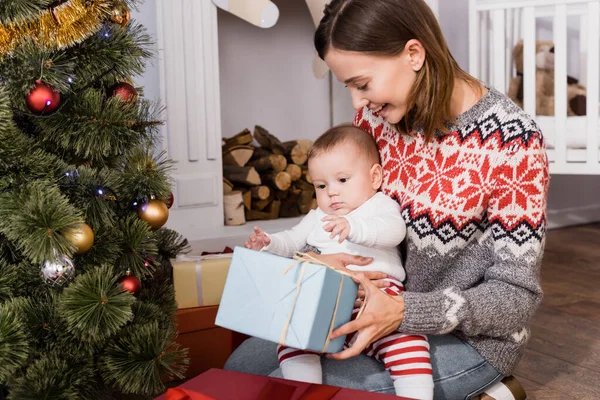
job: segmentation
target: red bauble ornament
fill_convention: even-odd
[[[141,289],[141,284],[140,280],[136,277],[130,274],[129,270],[126,276],[119,278],[118,282],[121,283],[122,287],[126,290],[130,292],[135,295],[137,295]]]
[[[28,109],[33,113],[37,115],[46,115],[55,111],[60,106],[60,93],[52,88],[51,86],[39,80],[37,80],[34,87],[26,97],[26,104]]]
[[[170,209],[174,203],[174,196],[172,192],[171,191],[167,200],[165,200],[165,204],[166,204],[168,209]]]
[[[126,102],[130,102],[135,101],[136,95],[137,97],[137,92],[135,88],[131,84],[124,82],[120,82],[113,86],[110,91],[111,96],[116,97],[116,96],[120,97],[122,101]]]

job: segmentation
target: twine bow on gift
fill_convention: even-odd
[[[295,252],[294,257],[294,261],[282,272],[282,276],[286,274],[297,265],[302,264],[291,309],[287,320],[282,331],[279,343],[283,345],[286,337],[301,288],[306,267],[306,263],[309,262],[313,264],[320,265],[333,270],[342,275],[341,278],[336,301],[328,333],[324,347],[322,351],[324,354],[328,346],[333,329],[340,299],[343,287],[344,276],[353,277],[350,273],[344,270],[339,269],[319,260],[316,258],[306,253],[300,252]],[[366,304],[366,299],[362,303],[357,316],[356,319],[358,319],[362,313]]]

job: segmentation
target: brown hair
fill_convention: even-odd
[[[331,150],[342,144],[351,143],[355,146],[361,155],[374,164],[380,163],[379,153],[374,138],[368,133],[359,128],[347,123],[343,123],[335,126],[329,129],[316,140],[308,152],[307,161]]]
[[[441,134],[447,132],[446,122],[454,121],[450,109],[450,102],[455,78],[459,78],[473,87],[479,88],[479,82],[460,68],[450,52],[437,20],[429,7],[424,0],[333,0],[325,8],[325,12],[315,33],[314,42],[319,56],[323,59],[330,48],[346,51],[359,52],[381,56],[394,56],[400,54],[409,40],[416,39],[421,43],[426,52],[426,60],[417,77],[408,99],[408,110],[404,118],[396,127],[400,130],[409,133],[420,126],[423,130],[427,141],[434,137],[436,128]]]

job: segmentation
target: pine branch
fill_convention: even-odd
[[[18,284],[20,278],[18,265],[13,264],[9,264],[6,260],[0,258],[0,304],[1,304],[11,299],[14,295],[14,289]]]
[[[5,24],[16,24],[31,21],[39,17],[41,14],[53,0],[12,0],[8,1],[4,1],[0,2],[0,23]]]
[[[161,380],[167,377],[174,377],[183,378],[183,373],[188,363],[187,350],[180,350],[178,345],[173,342],[174,334],[174,329],[163,330],[156,323],[127,327],[119,336],[116,341],[108,346],[105,353],[100,359],[99,368],[103,379],[108,383],[116,387],[125,393],[136,393],[150,395],[156,395],[166,390]]]
[[[76,224],[83,222],[79,213],[60,192],[57,187],[46,182],[37,181],[31,183],[21,190],[15,193],[7,193],[0,195],[0,231],[10,240],[16,243],[18,249],[33,262],[40,263],[58,255],[70,255],[76,249],[63,235],[71,232]]]
[[[172,161],[168,160],[164,151],[154,157],[152,148],[143,148],[139,147],[134,149],[126,156],[122,170],[122,178],[123,185],[119,191],[126,204],[145,202],[153,198],[161,199],[169,197],[171,186],[169,175],[172,169],[173,165]]]
[[[77,277],[74,282],[65,288],[58,301],[59,312],[66,322],[70,330],[84,341],[91,343],[96,343],[113,335],[132,319],[131,305],[136,301],[130,293],[123,290],[117,282],[117,278],[111,268],[100,267]]]
[[[68,352],[58,350],[47,354],[43,354],[28,367],[25,374],[15,378],[10,387],[10,395],[12,399],[27,400],[54,399],[66,399],[73,400],[97,398],[95,393],[98,389],[93,365],[90,361],[76,360],[69,356]]]
[[[112,170],[106,168],[98,169],[84,166],[70,168],[68,175],[61,182],[63,191],[74,205],[79,209],[83,210],[86,223],[92,227],[95,232],[98,227],[108,228],[112,228],[116,226],[116,216],[118,208],[118,199],[114,194],[113,188],[118,188],[121,184],[121,180],[119,174]]]
[[[43,132],[43,143],[58,147],[61,151],[71,155],[75,159],[82,159],[101,164],[106,158],[119,156],[142,143],[143,137],[139,131],[128,126],[123,121],[137,120],[138,110],[135,104],[125,103],[118,98],[110,98],[106,101],[104,93],[90,88],[80,96],[64,106],[60,113],[56,113],[47,118],[42,118],[35,120]]]
[[[138,296],[138,300],[146,304],[152,304],[158,306],[164,314],[170,316],[174,315],[177,310],[177,305],[175,301],[175,296],[174,287],[169,276],[163,276],[163,280],[157,273],[152,279],[144,280],[142,283],[145,290],[141,291]]]
[[[0,384],[9,381],[15,372],[24,366],[27,361],[30,350],[30,346],[22,318],[22,314],[21,310],[26,299],[15,299],[0,305]]]
[[[176,231],[163,227],[156,232],[157,242],[157,246],[159,250],[159,255],[166,261],[176,258],[180,254],[184,254],[190,251],[190,247],[187,239],[186,239]]]
[[[145,265],[148,258],[157,254],[156,240],[145,221],[141,220],[136,216],[130,216],[120,222],[119,231],[122,236],[122,245],[121,254],[116,264],[124,268],[123,273],[127,270],[131,270],[132,274],[139,278],[150,275],[153,271],[153,267]]]

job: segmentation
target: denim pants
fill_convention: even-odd
[[[442,400],[467,400],[480,393],[491,384],[503,378],[474,348],[452,335],[429,335],[429,340],[434,383],[434,398]],[[340,362],[322,357],[323,384],[367,391],[394,394],[394,387],[389,374],[384,368],[383,364],[363,354]],[[276,344],[256,338],[249,338],[230,357],[224,368],[229,370],[276,377],[282,377],[276,354]]]

